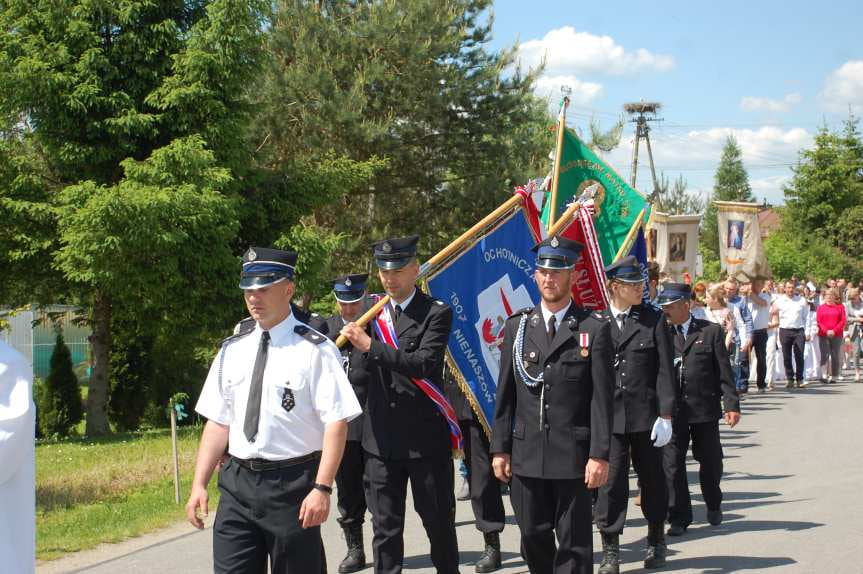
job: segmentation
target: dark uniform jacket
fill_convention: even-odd
[[[448,425],[436,406],[411,379],[427,379],[443,391],[444,356],[452,322],[452,310],[448,305],[417,290],[409,305],[404,309],[395,325],[399,346],[398,350],[387,345],[373,332],[371,346],[367,356],[371,381],[368,388],[367,407],[362,441],[364,449],[373,455],[386,459],[397,460],[438,456],[452,456]]]
[[[609,322],[598,313],[589,312],[571,304],[558,328],[554,339],[549,346],[540,306],[517,313],[506,321],[490,452],[495,453],[512,453],[512,472],[520,476],[552,479],[583,479],[588,457],[608,460],[612,428],[613,351]],[[532,388],[525,384],[516,372],[513,362],[513,347],[520,320],[527,316],[522,354],[518,358],[533,378],[544,372],[544,382]],[[580,333],[587,333],[588,343],[585,353],[580,344]]]
[[[355,349],[351,343],[347,342],[340,350],[348,379],[351,384],[361,406],[365,410],[368,388],[371,376],[367,366],[367,360],[365,354]],[[338,314],[334,314],[321,323],[318,329],[333,341],[337,339],[344,324],[343,318]],[[348,423],[347,441],[361,441],[365,415],[361,415]],[[363,312],[371,305],[364,306]]]
[[[689,423],[713,422],[722,417],[721,398],[725,411],[739,412],[739,402],[723,331],[719,325],[697,318],[692,318],[685,342],[682,363],[676,367],[678,376],[682,375],[681,382],[682,400],[678,403],[678,415]]]
[[[617,320],[613,318],[610,309],[601,313],[610,323],[614,350],[613,363],[615,367],[614,416],[613,433],[618,434],[650,431],[659,414],[669,417],[673,416],[678,389],[673,366],[673,344],[665,317],[660,311],[650,306],[636,305],[629,310],[623,333],[618,327]]]

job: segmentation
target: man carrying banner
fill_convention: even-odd
[[[723,518],[721,509],[722,495],[720,484],[723,468],[718,419],[723,418],[722,405],[724,405],[724,418],[729,427],[734,427],[740,420],[739,401],[722,328],[717,324],[693,317],[690,312],[691,289],[689,285],[677,283],[665,283],[658,300],[672,328],[675,362],[675,373],[681,389],[681,396],[673,422],[673,435],[663,454],[669,501],[669,536],[682,536],[693,519],[686,467],[686,456],[691,440],[693,456],[698,463],[701,489],[707,510],[707,520],[712,525],[720,524]]]
[[[648,523],[648,547],[644,568],[657,568],[665,565],[666,553],[664,526],[668,504],[661,449],[671,439],[672,427],[671,418],[674,411],[677,389],[673,374],[673,348],[667,323],[661,311],[643,302],[644,281],[640,265],[635,256],[626,256],[606,268],[611,301],[609,307],[601,313],[611,323],[611,336],[615,351],[613,362],[616,379],[614,394],[614,419],[609,462],[609,480],[599,491],[596,507],[595,522],[602,536],[603,556],[599,574],[617,574],[619,570],[619,537],[624,527],[629,497],[629,476],[630,454],[641,486],[641,510]]]
[[[362,527],[367,507],[363,485],[364,453],[362,446],[362,432],[365,418],[361,415],[349,423],[346,443],[342,460],[335,478],[337,487],[337,504],[340,516],[337,520],[343,529],[348,552],[338,568],[339,574],[348,574],[364,569],[366,565]],[[343,326],[356,319],[371,305],[365,293],[368,274],[348,274],[331,281],[339,312],[324,321],[318,329],[335,342]],[[349,343],[341,348],[342,364],[361,406],[365,408],[370,376],[365,355]]]
[[[391,299],[374,321],[372,337],[355,323],[349,323],[340,331],[355,348],[366,354],[371,375],[362,443],[366,454],[365,471],[366,499],[371,513],[374,532],[374,572],[396,574],[401,572],[404,549],[403,536],[407,485],[410,480],[414,504],[429,537],[431,560],[440,574],[458,573],[459,558],[454,522],[454,480],[452,466],[452,449],[460,439],[460,432],[451,407],[441,392],[444,355],[452,320],[452,310],[448,305],[421,292],[415,285],[420,270],[416,257],[417,236],[381,240],[372,246],[382,285]]]
[[[506,322],[497,392],[491,447],[495,477],[511,484],[511,498],[521,533],[522,554],[532,573],[593,573],[593,562],[590,488],[597,488],[607,481],[612,419],[612,346],[609,323],[598,314],[576,307],[571,298],[575,265],[583,246],[577,242],[554,235],[533,247],[537,255],[535,276],[541,295],[541,304],[515,313]]]

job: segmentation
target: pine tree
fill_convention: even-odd
[[[692,194],[687,191],[688,184],[685,178],[681,175],[671,184],[663,172],[660,177],[659,188],[659,192],[657,196],[657,209],[662,212],[673,215],[696,214],[701,214],[704,210],[704,200],[700,194]]]
[[[708,259],[719,259],[719,242],[717,216],[717,209],[712,201],[728,201],[751,202],[755,200],[742,159],[742,151],[733,135],[729,135],[724,146],[720,162],[715,174],[713,192],[702,222],[700,242],[702,247],[701,252]]]
[[[43,436],[50,437],[63,437],[68,436],[75,425],[82,419],[83,409],[79,385],[77,378],[74,372],[70,351],[64,340],[62,333],[58,332],[50,361],[50,370],[47,377],[40,387],[38,394],[39,428]]]

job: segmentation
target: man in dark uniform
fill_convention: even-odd
[[[665,283],[658,299],[671,327],[675,354],[675,373],[679,382],[681,395],[673,421],[673,435],[664,452],[664,467],[669,494],[669,536],[681,536],[693,519],[686,469],[686,455],[691,439],[693,456],[700,463],[699,476],[701,489],[707,509],[707,521],[715,526],[722,522],[720,482],[723,468],[718,420],[723,417],[721,403],[724,407],[724,418],[729,427],[734,427],[740,420],[739,402],[723,331],[719,325],[693,317],[690,313],[691,290],[689,284]]]
[[[227,339],[213,362],[195,409],[207,420],[201,439],[191,492],[186,507],[187,519],[198,528],[204,528],[201,516],[208,513],[207,483],[226,449],[230,456],[219,472],[220,501],[213,529],[213,556],[215,573],[266,572],[268,564],[272,572],[304,574],[326,572],[320,526],[329,513],[331,488],[342,454],[349,421],[361,413],[360,405],[342,369],[338,348],[322,335],[296,319],[289,304],[294,292],[296,253],[264,248],[250,248],[244,255],[240,285],[255,325],[250,331]]]
[[[574,267],[582,249],[580,243],[554,235],[534,247],[537,254],[535,276],[542,300],[536,307],[519,311],[506,321],[491,444],[494,472],[499,480],[512,483],[510,496],[521,532],[521,553],[533,574],[567,573],[590,574],[593,570],[593,560],[590,488],[597,488],[607,481],[612,424],[613,352],[609,322],[599,314],[581,309],[572,302],[571,292],[575,276]]]
[[[447,395],[456,413],[463,436],[464,461],[468,471],[469,495],[477,529],[484,534],[484,550],[475,564],[475,572],[480,573],[495,572],[502,567],[500,544],[500,536],[505,524],[505,512],[501,490],[501,484],[495,478],[492,471],[489,438],[465,395],[450,373],[447,383]]]
[[[398,347],[391,346],[375,328],[371,337],[355,323],[349,323],[340,331],[357,349],[366,354],[371,378],[368,393],[362,443],[366,454],[365,475],[366,499],[372,516],[375,572],[393,574],[401,572],[404,552],[403,536],[407,483],[411,483],[414,506],[420,516],[430,542],[430,556],[438,573],[447,574],[458,572],[458,549],[454,523],[454,484],[450,430],[437,405],[420,385],[425,381],[430,385],[430,391],[442,392],[444,354],[452,322],[452,310],[448,305],[421,292],[415,285],[420,272],[415,252],[419,236],[382,240],[374,244],[373,251],[382,284],[391,299],[388,310]]]
[[[629,476],[630,454],[641,486],[641,510],[648,523],[648,547],[644,568],[657,568],[665,564],[666,556],[664,526],[668,506],[661,447],[668,443],[672,433],[671,419],[677,393],[673,370],[673,349],[668,325],[660,310],[642,303],[644,282],[639,263],[634,256],[626,256],[606,268],[611,306],[601,313],[611,323],[611,332],[615,353],[613,362],[616,379],[614,394],[614,422],[609,463],[609,480],[599,491],[594,520],[602,536],[603,557],[598,574],[617,574],[619,570],[619,538],[625,524],[629,495]]]
[[[348,551],[337,571],[341,574],[348,574],[364,569],[366,564],[362,526],[367,508],[363,484],[364,454],[362,446],[363,415],[349,422],[345,451],[338,471],[335,478],[337,487],[337,503],[340,516],[337,520],[343,529]],[[319,329],[333,340],[337,339],[341,330],[346,324],[356,320],[373,304],[365,294],[368,274],[351,274],[338,277],[331,281],[339,312],[325,320]],[[347,342],[341,349],[343,364],[346,373],[361,406],[365,406],[370,378],[365,355]]]

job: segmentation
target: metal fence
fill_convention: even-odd
[[[61,329],[66,343],[70,350],[75,371],[80,383],[86,384],[90,376],[92,356],[89,340],[90,331],[89,327],[76,324],[75,319],[80,309],[70,306],[57,306],[12,311],[8,309],[0,309],[0,316],[6,324],[6,329],[0,332],[0,337],[24,355],[32,366],[36,377],[45,378],[50,370],[50,360],[55,346],[57,329]]]

